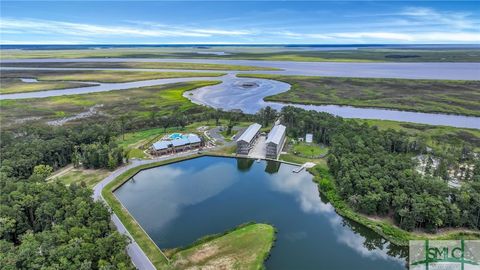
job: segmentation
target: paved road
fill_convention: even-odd
[[[249,157],[257,159],[265,159],[266,157],[266,136],[259,136],[253,147],[249,153]]]
[[[215,142],[219,142],[224,146],[232,146],[236,144],[236,141],[235,141],[239,134],[241,134],[245,128],[234,126],[232,129],[232,134],[236,132],[238,132],[236,134],[232,136],[234,140],[229,141],[225,140],[225,139],[221,133],[221,131],[222,127],[218,126],[208,130],[208,132],[209,136],[215,140]]]
[[[127,247],[127,252],[136,268],[143,270],[154,270],[156,269],[143,251],[136,242],[135,240],[129,233],[116,214],[112,212],[112,221],[116,227],[119,232],[126,235],[131,239],[131,243]],[[116,177],[130,169],[141,165],[148,164],[160,161],[172,159],[178,157],[183,157],[196,154],[196,152],[190,152],[185,152],[174,155],[162,157],[157,158],[149,160],[133,160],[128,164],[119,168],[99,183],[93,188],[93,195],[94,200],[100,200],[105,201],[101,194],[102,189],[109,183],[115,179]]]

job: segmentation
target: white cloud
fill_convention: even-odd
[[[130,36],[139,37],[210,37],[215,35],[220,36],[238,36],[251,34],[249,31],[237,30],[213,29],[183,28],[157,24],[137,26],[99,25],[67,22],[29,19],[19,19],[3,18],[0,22],[0,29],[4,34],[13,31],[18,32],[50,35],[53,34],[60,34],[74,36],[122,36],[126,37]]]
[[[349,32],[327,33],[317,33],[319,34],[310,33],[306,34],[302,33],[296,33],[288,31],[274,33],[277,35],[289,39],[309,39],[321,41],[327,41],[332,40],[348,42],[402,42],[433,43],[437,42],[446,43],[473,43],[480,42],[480,33],[474,32],[422,32],[418,33],[390,32]]]
[[[398,14],[400,15],[409,17],[422,22],[427,25],[434,24],[442,25],[460,29],[467,29],[474,28],[478,27],[478,22],[474,20],[470,19],[471,14],[463,12],[439,12],[433,9],[421,7],[410,7]]]
[[[287,24],[280,27],[268,27],[258,26],[247,29],[235,29],[231,27],[218,26],[214,27],[203,27],[196,25],[169,25],[156,22],[140,21],[125,21],[120,24],[108,25],[47,20],[10,18],[1,18],[0,27],[1,43],[6,44],[36,43],[51,44],[112,43],[125,44],[133,40],[137,43],[173,43],[177,44],[196,43],[224,44],[273,43],[287,43],[291,42],[306,43],[476,43],[480,42],[479,21],[467,13],[451,12],[439,12],[433,9],[418,7],[410,7],[396,13],[377,15],[387,17],[388,19],[379,18],[375,20],[367,20],[356,23],[352,22],[333,22],[320,25],[310,24]]]
[[[414,39],[412,35],[402,33],[386,32],[353,32],[349,33],[333,33],[328,35],[339,38],[356,39],[379,39],[386,40],[407,41],[413,41]]]

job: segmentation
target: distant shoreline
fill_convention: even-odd
[[[0,49],[3,50],[13,49],[28,50],[62,50],[101,49],[124,48],[173,48],[177,47],[203,49],[207,49],[210,47],[273,47],[296,48],[332,48],[332,50],[343,48],[343,49],[348,48],[354,49],[358,48],[367,49],[383,48],[398,49],[480,49],[480,45],[476,44],[75,44],[8,44],[0,44]]]

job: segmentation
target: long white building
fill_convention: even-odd
[[[248,155],[249,151],[250,151],[259,135],[261,127],[261,125],[257,123],[253,123],[255,124],[250,125],[241,135],[237,140],[237,154],[246,155]]]
[[[283,125],[279,124],[274,126],[267,136],[266,143],[266,157],[268,158],[277,159],[284,145],[286,136],[286,127]]]

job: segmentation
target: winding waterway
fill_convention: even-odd
[[[241,60],[181,59],[21,59],[4,61],[4,63],[13,62],[123,62],[127,61],[146,62],[184,62],[259,66],[281,68],[281,71],[213,71],[228,73],[220,77],[198,77],[150,80],[124,83],[100,83],[94,86],[55,90],[0,95],[0,99],[14,99],[35,98],[118,90],[182,82],[213,80],[221,81],[221,84],[201,88],[188,92],[183,95],[195,103],[225,110],[239,109],[246,113],[254,113],[263,107],[270,106],[278,110],[287,104],[275,102],[264,102],[264,97],[284,92],[290,90],[290,85],[280,81],[252,78],[239,78],[235,76],[240,73],[280,74],[285,75],[317,75],[382,78],[447,79],[459,79],[472,80],[480,78],[480,63],[343,63],[309,62],[267,61]],[[331,113],[346,118],[355,118],[389,120],[426,124],[480,129],[480,118],[468,116],[393,110],[377,108],[361,108],[349,106],[288,104],[297,107],[312,110]],[[2,69],[25,70],[112,70],[149,71],[205,72],[205,70],[147,69],[95,68],[26,68],[18,67],[14,68],[2,67]],[[253,85],[249,87],[243,87],[245,83]]]
[[[4,63],[55,62],[172,62],[213,64],[243,65],[282,69],[279,71],[255,71],[255,73],[270,74],[293,75],[324,76],[351,77],[380,78],[430,79],[457,80],[478,80],[480,77],[480,63],[360,63],[350,62],[346,63],[340,62],[307,62],[285,61],[242,60],[216,59],[173,59],[117,58],[94,58],[72,59],[45,59],[10,59],[0,61]]]
[[[266,262],[267,269],[339,269],[373,270],[378,269],[404,269],[405,264],[406,250],[392,244],[359,224],[345,219],[335,213],[334,208],[319,195],[318,187],[312,180],[312,175],[307,172],[293,173],[294,166],[281,163],[243,159],[212,157],[202,157],[145,170],[140,172],[114,192],[117,197],[161,249],[185,246],[205,235],[222,232],[249,221],[272,224],[277,230],[277,240],[271,251],[271,256]]]

